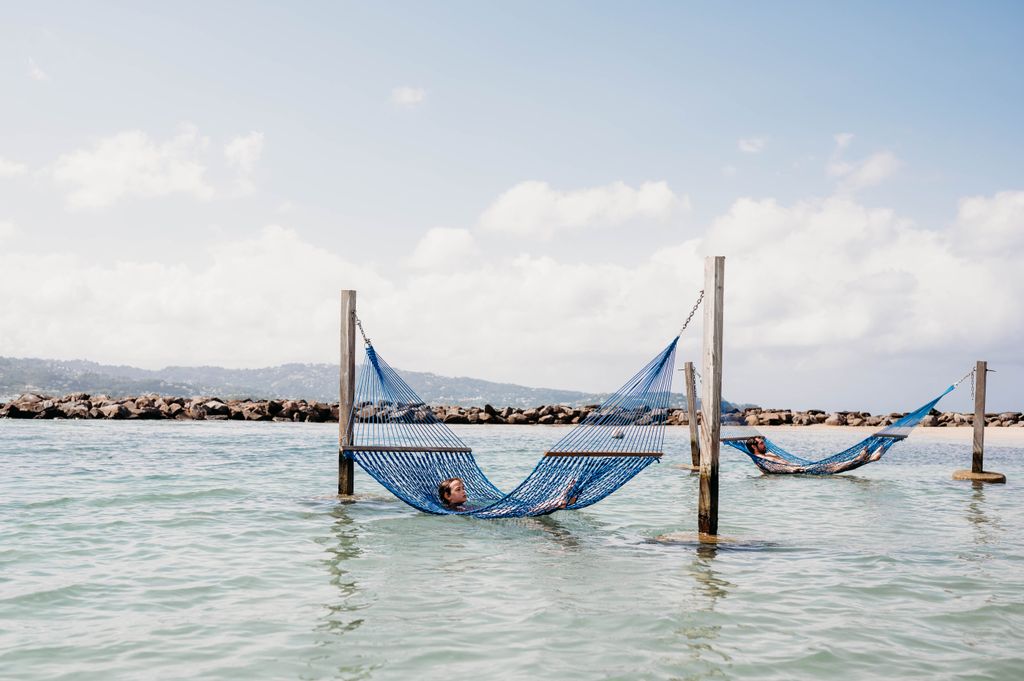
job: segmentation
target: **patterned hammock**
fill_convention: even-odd
[[[828,475],[848,471],[878,460],[896,443],[907,438],[910,432],[944,396],[957,387],[958,383],[949,387],[939,396],[861,441],[838,453],[818,460],[808,460],[790,453],[767,438],[755,428],[746,426],[730,430],[729,434],[721,436],[721,442],[745,453],[762,472],[770,474],[797,474]],[[736,420],[736,413],[723,413],[723,425]],[[758,446],[762,441],[765,447],[763,453]],[[723,412],[727,405],[723,401]]]
[[[367,340],[365,361],[360,373],[353,410],[353,444],[344,448],[344,454],[405,503],[427,513],[502,518],[544,515],[563,508],[580,509],[604,499],[661,457],[678,335],[661,353],[545,453],[531,473],[514,489],[506,494],[489,481],[476,462],[470,448],[436,416],[403,379],[379,355]],[[443,504],[437,493],[440,482],[455,477],[463,479],[470,508],[454,509]]]

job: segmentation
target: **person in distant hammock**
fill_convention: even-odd
[[[440,482],[438,489],[438,496],[446,509],[458,512],[469,510],[466,505],[468,501],[464,481],[458,477],[453,477]],[[530,509],[529,513],[549,513],[566,508],[567,506],[576,502],[577,497],[569,497],[577,482],[574,478],[567,487],[560,499],[553,502],[543,503]]]
[[[829,474],[843,472],[857,468],[867,463],[879,460],[886,450],[884,443],[878,442],[873,447],[866,445],[860,454],[852,459],[844,461],[839,461],[814,468],[814,474]],[[747,440],[746,446],[750,454],[765,462],[772,468],[784,467],[786,472],[797,473],[805,472],[809,469],[805,466],[795,464],[770,451],[763,436],[758,436]],[[760,462],[754,461],[760,466]]]

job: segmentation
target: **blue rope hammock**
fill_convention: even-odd
[[[770,474],[795,474],[828,475],[849,471],[878,460],[896,443],[907,438],[910,433],[940,400],[955,389],[970,373],[938,396],[884,428],[842,451],[818,460],[805,459],[787,451],[760,433],[756,428],[748,426],[731,430],[728,436],[720,437],[721,442],[746,454],[762,472]],[[723,414],[723,424],[736,418],[736,411]],[[727,410],[727,403],[723,402],[723,411]]]
[[[384,361],[364,334],[366,353],[353,404],[353,444],[343,448],[343,454],[404,502],[426,513],[473,516],[480,518],[506,518],[545,515],[561,509],[581,509],[604,499],[662,456],[675,356],[679,336],[594,411],[548,450],[525,480],[506,494],[490,482],[477,464],[470,448],[440,420],[393,368]],[[438,485],[453,476],[463,480],[471,508],[450,508],[438,497]]]

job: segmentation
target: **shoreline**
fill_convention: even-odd
[[[6,403],[0,402],[0,418],[19,419],[162,420],[223,420],[327,423],[338,421],[338,404],[301,400],[227,400],[212,396],[178,397],[152,394],[120,398],[82,393],[72,393],[59,397],[27,392]],[[587,417],[598,405],[575,407],[563,405],[544,405],[532,408],[431,406],[433,416],[448,425],[576,425]],[[905,414],[895,413],[875,415],[860,411],[842,411],[770,409],[751,407],[736,414],[735,421],[727,425],[811,427],[815,426],[880,428],[892,423]],[[919,425],[928,428],[973,427],[974,414],[932,410]],[[689,425],[686,409],[669,408],[650,412],[647,422],[676,426]],[[986,413],[986,427],[1024,427],[1024,416],[1019,412]],[[378,409],[393,415],[392,406],[357,405],[356,422],[368,421],[380,415]],[[413,422],[422,417],[408,409],[398,415]]]

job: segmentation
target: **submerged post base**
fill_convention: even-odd
[[[985,471],[975,473],[971,470],[963,469],[954,472],[952,476],[953,480],[965,480],[981,482],[996,483],[1006,483],[1006,475],[997,472]]]
[[[649,540],[654,543],[669,544],[735,544],[740,542],[736,539],[703,533],[681,532],[677,533],[669,533],[660,535]]]

